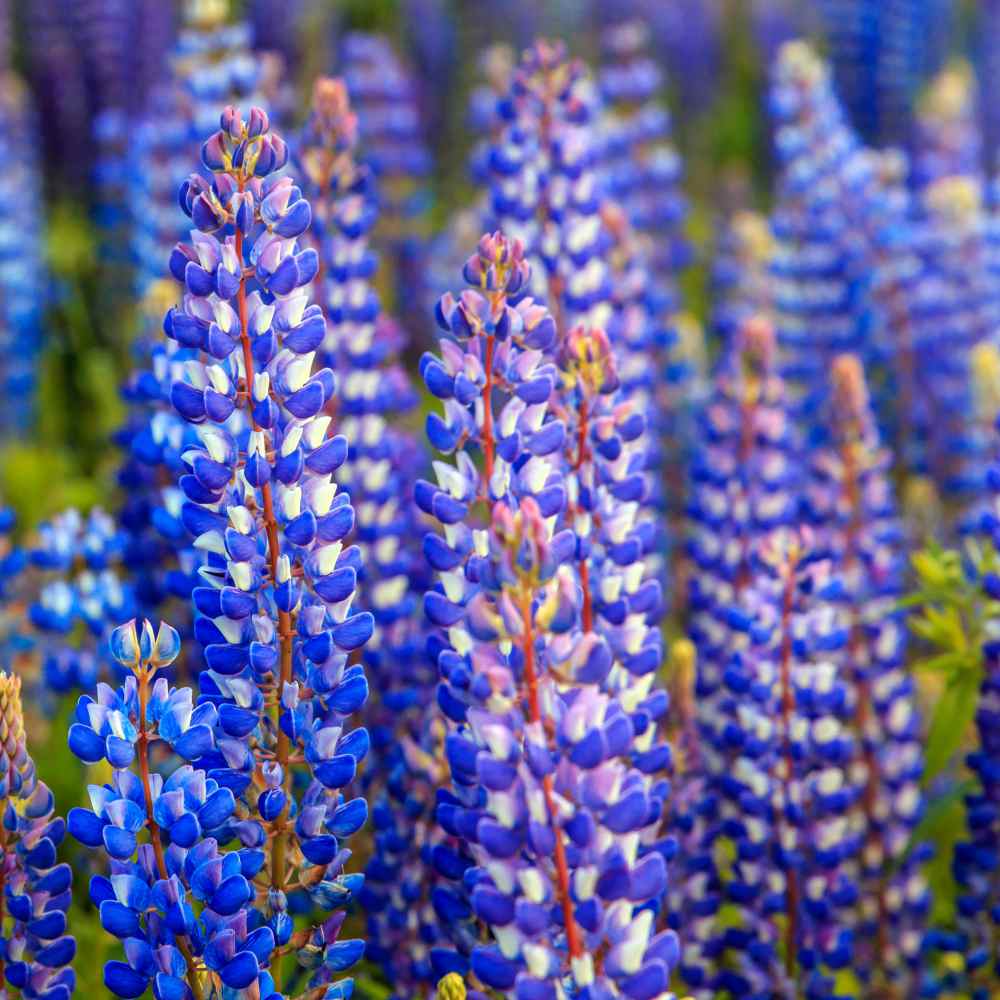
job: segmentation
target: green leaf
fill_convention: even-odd
[[[936,646],[956,652],[965,650],[967,646],[964,628],[958,608],[951,603],[942,608],[931,605],[926,606],[922,615],[912,622],[913,631]]]
[[[915,660],[912,665],[914,669],[949,673],[973,669],[979,664],[977,658],[966,652],[946,652],[935,656]]]
[[[929,729],[926,747],[924,785],[930,783],[947,765],[962,744],[973,720],[978,700],[981,675],[979,671],[966,670],[956,675],[935,706]]]

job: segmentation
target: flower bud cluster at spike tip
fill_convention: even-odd
[[[351,901],[363,878],[342,871],[351,854],[340,842],[360,830],[368,816],[364,798],[345,798],[370,745],[368,732],[347,724],[369,696],[364,669],[355,654],[373,634],[374,615],[355,606],[363,559],[359,546],[346,543],[355,526],[355,510],[332,476],[348,458],[348,440],[329,433],[337,380],[330,368],[313,368],[327,331],[323,311],[309,302],[309,286],[320,270],[317,251],[298,242],[311,225],[312,209],[289,177],[274,174],[287,160],[285,143],[270,131],[266,113],[254,107],[245,122],[234,108],[225,109],[219,131],[203,145],[203,159],[213,179],[195,175],[181,188],[180,202],[196,224],[191,245],[178,245],[171,259],[171,272],[185,287],[182,304],[167,313],[166,334],[198,352],[170,393],[177,412],[197,428],[198,444],[183,452],[181,520],[204,557],[194,593],[195,637],[203,645],[206,668],[200,676],[201,703],[217,708],[216,746],[198,762],[210,778],[235,793],[242,819],[239,836],[248,849],[266,848],[264,867],[254,872],[263,900],[256,912],[283,947],[292,933],[291,906],[336,911]],[[336,940],[343,914],[333,914],[298,953],[317,987],[356,962],[364,943]]]
[[[776,325],[785,361],[784,373],[805,420],[823,400],[827,387],[826,374],[835,355],[848,351],[868,360],[872,350],[870,323],[866,322],[868,283],[867,243],[857,232],[863,225],[865,187],[871,184],[871,165],[846,121],[833,91],[827,67],[805,42],[790,42],[781,48],[773,73],[771,105],[776,127],[775,143],[782,168],[772,226],[776,241],[774,260]],[[838,193],[836,198],[826,196],[829,190]]]
[[[828,421],[829,440],[815,443],[806,495],[809,518],[815,524],[818,541],[837,566],[845,589],[844,606],[849,628],[844,677],[849,693],[849,720],[856,751],[851,773],[864,791],[855,804],[862,845],[858,858],[861,899],[858,909],[856,955],[859,970],[871,970],[877,982],[891,982],[909,992],[921,965],[924,928],[930,905],[929,891],[920,869],[930,845],[912,844],[913,834],[923,814],[921,787],[923,760],[915,683],[904,667],[906,649],[904,623],[895,603],[901,598],[904,567],[900,551],[903,537],[889,478],[890,456],[880,443],[860,362],[849,354],[834,360]]]
[[[6,909],[0,955],[0,992],[17,991],[16,995],[68,1000],[75,987],[75,974],[69,966],[76,954],[76,942],[67,932],[67,916],[72,894],[72,872],[68,864],[57,864],[57,849],[64,838],[66,823],[54,814],[54,799],[48,787],[36,777],[34,763],[27,751],[21,701],[21,678],[0,672],[0,807],[3,811],[2,822],[0,882]]]
[[[549,305],[560,326],[580,321],[604,326],[608,320],[613,281],[605,254],[607,236],[599,214],[603,193],[596,170],[600,151],[598,134],[592,124],[596,100],[593,84],[582,63],[567,58],[564,44],[539,41],[525,51],[511,81],[509,93],[498,102],[497,115],[502,126],[491,143],[491,213],[496,224],[510,237],[520,239],[533,266],[532,295]]]
[[[373,613],[376,628],[362,655],[374,689],[363,716],[372,738],[372,751],[361,784],[373,807],[373,848],[360,901],[368,913],[367,958],[383,968],[399,995],[409,995],[433,979],[427,952],[441,935],[430,898],[436,876],[424,856],[433,835],[434,790],[446,777],[440,756],[441,722],[433,698],[435,670],[426,654],[421,593],[427,585],[423,559],[418,549],[420,532],[413,494],[420,463],[420,444],[399,422],[418,399],[398,356],[405,343],[399,327],[380,314],[380,302],[372,284],[376,263],[368,241],[378,217],[373,173],[353,160],[357,126],[342,80],[320,79],[314,89],[313,110],[294,153],[309,183],[304,187],[313,207],[312,239],[321,256],[323,280],[318,294],[328,327],[321,353],[341,376],[338,414],[344,434],[352,444],[338,477],[358,513],[355,535],[366,568],[359,579],[358,606]]]
[[[71,508],[40,524],[26,552],[36,580],[28,607],[28,619],[39,635],[37,644],[41,662],[43,692],[54,695],[92,686],[98,678],[116,672],[113,662],[107,657],[107,641],[114,624],[135,610],[135,598],[123,561],[126,537],[110,515],[96,507],[85,516]]]
[[[216,710],[209,703],[194,708],[190,688],[171,688],[164,677],[153,680],[156,673],[173,662],[180,650],[179,633],[163,622],[155,635],[148,619],[138,628],[134,620],[115,628],[110,641],[112,655],[130,675],[118,691],[102,683],[97,686],[97,702],[85,694],[79,701],[69,733],[69,748],[88,765],[104,759],[115,768],[127,768],[136,758],[136,742],[142,729],[139,711],[140,686],[150,687],[144,718],[180,757],[190,761],[199,759],[214,747],[212,728],[216,721]]]
[[[643,771],[657,713],[649,681],[633,688],[615,662],[616,640],[582,625],[576,559],[579,543],[569,518],[564,426],[557,412],[572,409],[556,388],[552,333],[532,340],[523,316],[539,310],[529,298],[512,308],[506,298],[528,280],[520,244],[496,235],[484,238],[465,268],[466,279],[483,291],[443,299],[438,317],[456,341],[443,340],[441,359],[426,355],[421,368],[433,393],[446,401],[445,425],[464,429],[442,441],[456,460],[434,463],[439,483],[418,489],[417,501],[442,524],[443,535],[428,534],[424,549],[439,574],[439,585],[426,596],[427,617],[442,632],[432,641],[441,675],[439,703],[453,725],[445,745],[454,787],[439,797],[438,819],[447,834],[465,843],[473,864],[451,847],[435,856],[444,874],[462,875],[462,889],[440,897],[458,923],[472,914],[492,929],[496,943],[472,945],[466,961],[459,932],[455,955],[436,954],[437,973],[472,971],[480,982],[506,996],[547,996],[554,980],[579,996],[666,996],[680,946],[673,930],[656,935],[652,907],[666,889],[666,864],[655,837],[666,789]],[[599,361],[610,358],[606,337],[574,333],[561,357],[579,390],[615,392],[616,382],[599,376]],[[473,464],[468,452],[477,445],[487,457],[483,472]],[[552,320],[535,320],[535,331]]]
[[[271,59],[251,52],[249,26],[242,22],[224,23],[227,2],[220,4],[184,3],[184,23],[167,55],[169,73],[148,94],[135,127],[136,137],[130,152],[135,167],[129,173],[129,200],[132,213],[131,255],[135,262],[135,285],[140,295],[165,274],[163,263],[176,241],[187,237],[183,216],[177,210],[177,189],[191,169],[192,162],[206,134],[214,128],[221,107],[231,104],[255,105],[274,110],[282,105],[277,68]]]
[[[767,217],[750,211],[740,210],[722,222],[712,269],[712,298],[713,306],[712,329],[721,353],[725,355],[731,351],[742,323],[751,315],[769,315],[773,290],[769,265],[775,247]]]
[[[932,80],[918,103],[916,111],[913,171],[915,186],[923,188],[941,179],[964,176],[982,181],[982,163],[981,134],[977,120],[980,97],[975,76],[968,64],[957,60],[942,69]]]

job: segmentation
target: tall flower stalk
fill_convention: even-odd
[[[75,939],[67,934],[67,915],[72,895],[72,874],[69,865],[57,863],[57,849],[65,836],[66,823],[54,813],[53,793],[36,776],[35,765],[27,750],[21,699],[21,680],[16,675],[0,672],[0,800],[3,812],[0,840],[0,922],[3,940],[0,949],[0,991],[6,995],[42,996],[56,1000],[68,1000],[75,988],[75,974],[70,965],[76,953]]]
[[[860,363],[850,355],[836,359],[831,375],[830,442],[815,454],[808,497],[823,547],[835,561],[843,579],[849,630],[845,679],[850,691],[850,720],[857,753],[854,769],[862,790],[855,807],[862,848],[859,856],[858,953],[863,968],[874,970],[874,989],[884,990],[886,996],[907,996],[921,962],[924,923],[929,913],[929,893],[920,869],[928,851],[910,841],[923,812],[920,782],[924,766],[914,680],[904,672],[905,635],[901,614],[894,606],[901,596],[903,571],[899,552],[903,536],[888,478],[890,459],[879,440]]]
[[[339,842],[359,829],[368,817],[365,800],[344,796],[370,746],[366,729],[348,729],[348,719],[364,705],[369,687],[355,653],[373,634],[373,615],[353,608],[362,555],[356,545],[344,545],[355,524],[354,510],[331,476],[347,459],[348,439],[329,433],[336,378],[329,368],[313,370],[313,360],[327,333],[322,310],[309,303],[309,288],[320,267],[317,252],[297,244],[311,222],[311,209],[289,177],[277,174],[287,159],[286,145],[270,129],[266,113],[255,107],[246,122],[230,107],[201,154],[212,180],[195,173],[181,190],[181,203],[196,225],[192,245],[178,245],[171,259],[171,271],[184,285],[183,303],[166,316],[167,335],[200,353],[171,391],[175,408],[198,429],[201,446],[185,452],[182,519],[206,558],[200,572],[205,585],[194,589],[195,635],[204,647],[206,667],[201,676],[202,700],[219,706],[220,732],[218,750],[201,762],[207,773],[235,791],[249,816],[240,836],[267,855],[258,882],[262,918],[273,928],[279,949],[299,948],[300,963],[313,970],[310,987],[318,992],[335,972],[351,966],[363,950],[362,942],[335,942],[343,913],[336,914],[311,934],[293,931],[289,897],[307,899],[324,911],[340,908],[360,885],[360,877],[342,874],[350,853]]]
[[[342,378],[337,417],[352,445],[341,471],[342,483],[359,515],[354,534],[366,568],[359,581],[358,604],[374,615],[375,629],[363,655],[374,688],[364,714],[372,736],[372,754],[362,780],[373,805],[374,841],[362,901],[368,912],[368,955],[385,969],[401,995],[434,981],[429,952],[442,937],[431,900],[437,879],[426,857],[435,836],[433,813],[435,789],[446,782],[446,767],[440,755],[443,721],[434,702],[435,668],[427,654],[421,595],[428,581],[423,556],[417,549],[420,530],[413,495],[422,455],[416,437],[401,424],[417,397],[398,356],[404,342],[401,330],[381,309],[374,283],[377,262],[369,241],[378,219],[376,181],[372,171],[356,162],[357,123],[343,81],[321,78],[314,88],[313,110],[300,139],[297,154],[314,210],[311,233],[321,257],[319,301],[328,324],[322,352]]]
[[[454,339],[442,341],[442,360],[426,358],[422,371],[433,392],[446,400],[444,420],[432,415],[428,430],[440,451],[458,450],[455,464],[437,462],[438,485],[424,484],[417,501],[443,524],[444,536],[430,535],[425,546],[441,582],[425,599],[429,619],[448,634],[437,660],[444,684],[440,702],[456,726],[446,745],[456,794],[437,809],[444,830],[466,840],[474,863],[464,876],[473,912],[492,929],[495,943],[472,947],[471,969],[479,981],[510,996],[565,990],[667,992],[679,945],[672,930],[655,936],[652,910],[645,906],[666,890],[666,868],[655,837],[666,789],[649,776],[665,763],[654,744],[658,701],[640,665],[599,631],[585,578],[601,557],[590,558],[589,528],[566,507],[591,484],[568,484],[563,446],[568,430],[549,402],[558,372],[551,360],[556,328],[551,316],[529,298],[508,304],[530,278],[522,247],[497,234],[483,239],[464,271],[474,290],[442,300],[438,318]],[[607,340],[580,331],[567,338],[559,365],[596,392],[615,388],[601,373],[607,362]],[[621,450],[620,429],[605,421],[594,431],[581,423],[583,448],[607,446],[609,456]],[[480,471],[466,449],[473,443],[484,457]],[[622,618],[626,618],[628,598],[620,592]],[[574,475],[590,462],[584,452]],[[582,576],[576,558],[587,560]]]

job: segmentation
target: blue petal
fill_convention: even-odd
[[[256,955],[249,951],[241,951],[219,972],[224,984],[232,989],[244,989],[256,980],[259,972],[259,965]]]
[[[472,969],[480,980],[488,986],[501,990],[507,990],[514,986],[517,974],[517,966],[510,960],[504,957],[496,947],[477,947],[472,952],[471,961]]]
[[[211,906],[216,912],[227,916],[237,912],[252,898],[253,892],[245,877],[241,873],[225,879],[211,897]]]
[[[96,763],[104,758],[105,741],[90,727],[79,723],[74,723],[69,729],[68,745],[72,752],[85,763],[91,764]]]
[[[363,957],[365,949],[365,941],[358,939],[350,939],[342,941],[338,941],[328,947],[324,961],[325,966],[334,971],[342,971],[351,967]]]
[[[119,938],[137,936],[140,932],[138,913],[115,900],[105,900],[100,907],[100,918],[102,926],[107,932]]]
[[[145,992],[149,980],[121,961],[110,961],[105,965],[104,974],[104,983],[113,994],[123,998],[138,998]]]
[[[182,757],[188,760],[195,760],[203,756],[214,748],[214,738],[211,729],[206,725],[193,725],[185,732],[171,742],[173,749]]]
[[[363,826],[368,816],[368,807],[366,799],[358,797],[348,802],[335,810],[333,818],[327,822],[327,827],[335,836],[343,838],[351,836]]]
[[[117,860],[129,860],[137,848],[136,836],[133,832],[109,825],[103,827],[103,842],[106,849],[111,856]]]
[[[67,819],[70,833],[86,847],[100,847],[103,841],[104,822],[88,809],[77,809],[70,809]]]
[[[76,953],[76,943],[73,937],[64,937],[36,951],[34,958],[36,963],[49,968],[56,968],[66,965],[72,961]]]

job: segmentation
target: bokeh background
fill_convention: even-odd
[[[129,345],[139,325],[141,248],[135,216],[145,212],[136,191],[152,137],[173,127],[156,98],[170,74],[197,76],[173,47],[183,23],[244,22],[247,50],[270,55],[289,126],[303,119],[313,78],[344,69],[337,41],[353,30],[380,32],[393,45],[410,77],[419,120],[416,140],[426,144],[430,162],[419,223],[428,236],[440,231],[473,190],[467,162],[477,136],[470,124],[470,97],[488,81],[482,55],[491,44],[518,50],[539,35],[567,38],[573,52],[597,62],[601,21],[632,6],[648,22],[653,53],[663,70],[663,97],[673,113],[674,139],[684,164],[683,188],[691,203],[686,228],[694,251],[683,277],[686,309],[703,321],[716,212],[741,205],[766,209],[771,191],[772,160],[766,106],[767,67],[783,40],[802,36],[814,39],[833,61],[838,88],[856,127],[867,141],[904,144],[912,133],[912,112],[927,81],[955,57],[976,70],[981,94],[990,95],[1000,72],[1000,4],[949,0],[910,0],[863,3],[846,0],[630,0],[626,2],[443,0],[360,0],[354,3],[311,0],[175,3],[157,0],[5,0],[0,7],[0,70],[5,74],[3,101],[22,108],[33,137],[33,160],[18,200],[31,202],[31,224],[42,229],[37,314],[39,391],[32,435],[4,442],[0,488],[28,523],[71,504],[98,501],[114,477],[98,474],[115,464],[107,441],[124,416],[118,387],[129,368]],[[987,163],[1000,133],[996,103],[984,99],[979,105]],[[207,65],[223,58],[208,52]]]

